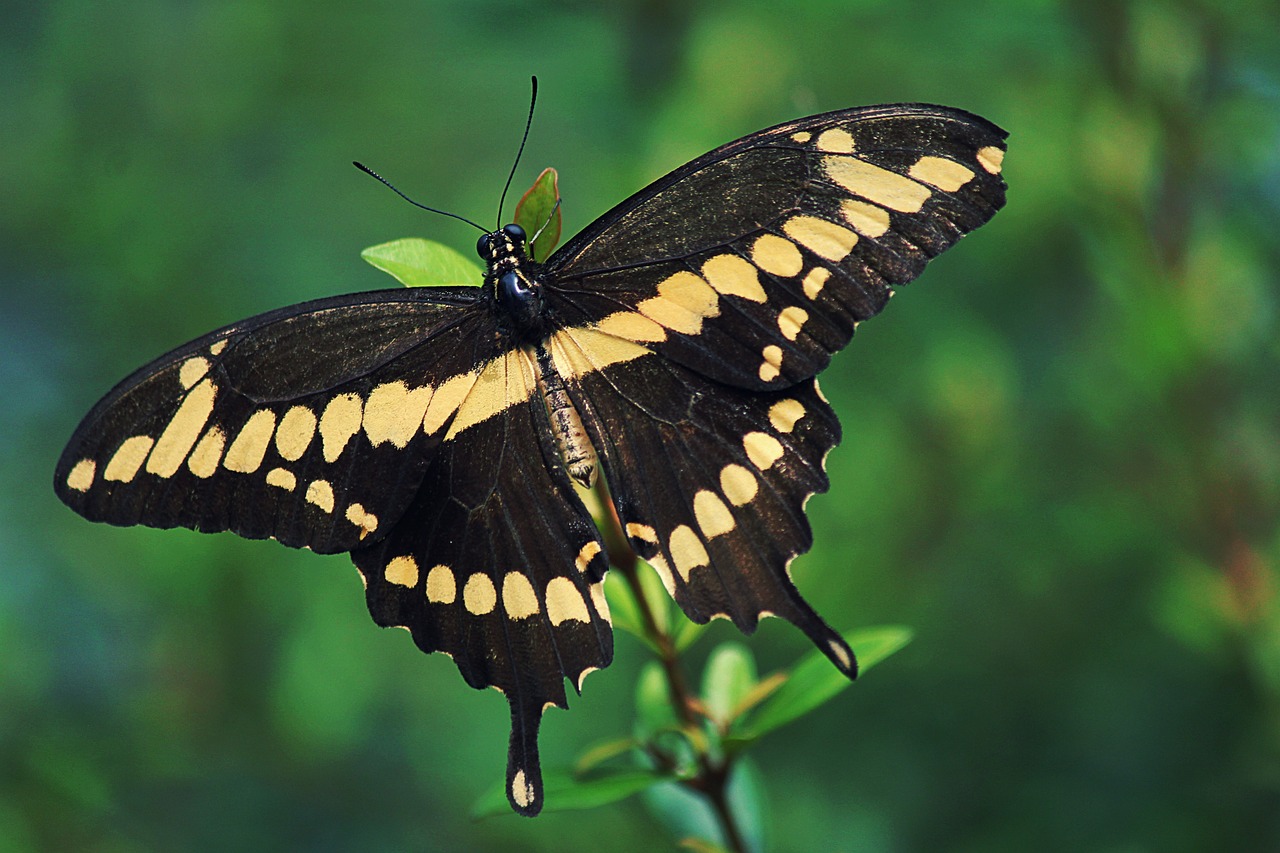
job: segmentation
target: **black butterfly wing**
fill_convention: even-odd
[[[265,314],[211,333],[156,360],[124,380],[92,409],[77,429],[57,465],[54,485],[59,498],[88,519],[120,525],[183,526],[206,532],[229,530],[250,538],[273,537],[287,545],[323,552],[343,552],[384,534],[405,511],[467,388],[465,378],[491,336],[481,333],[493,323],[476,304],[478,288],[450,290],[390,290],[325,299]]]
[[[929,260],[990,218],[1005,202],[1001,175],[1005,133],[991,123],[963,111],[923,105],[896,105],[843,110],[798,120],[734,141],[689,163],[617,206],[553,255],[546,264],[565,324],[590,324],[637,343],[719,381],[754,390],[785,388],[818,373],[850,338],[857,323],[881,311],[892,289],[918,276]]]
[[[548,260],[549,287],[562,328],[552,341],[602,462],[632,546],[655,565],[680,606],[697,622],[722,614],[749,631],[766,612],[795,621],[846,674],[857,672],[851,651],[798,595],[785,569],[812,542],[802,506],[809,495],[828,486],[822,460],[839,439],[839,426],[812,379],[849,340],[857,323],[881,311],[895,286],[917,277],[929,260],[990,218],[1004,203],[1004,132],[972,114],[941,107],[901,105],[844,110],[790,122],[733,142],[686,165],[619,205]]]
[[[421,649],[451,654],[466,681],[474,687],[497,686],[509,699],[513,718],[507,776],[507,797],[515,810],[531,816],[541,809],[543,798],[536,734],[546,705],[567,706],[563,679],[568,676],[578,687],[587,672],[607,666],[612,658],[612,631],[602,583],[607,567],[599,534],[573,488],[555,449],[546,409],[536,391],[532,362],[516,349],[477,382],[476,400],[492,399],[484,411],[502,410],[481,422],[461,428],[455,441],[446,442],[429,465],[416,499],[400,522],[383,541],[352,553],[366,580],[369,608],[378,624],[408,626]],[[466,402],[454,426],[470,419]]]

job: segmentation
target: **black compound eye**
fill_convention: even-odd
[[[477,252],[480,257],[487,260],[491,257],[492,251],[492,240],[490,234],[485,234],[477,241]]]
[[[523,243],[526,238],[526,232],[522,227],[516,224],[508,224],[503,228],[503,232],[514,241],[518,243]]]

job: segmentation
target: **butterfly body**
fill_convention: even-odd
[[[124,380],[88,413],[59,461],[54,487],[67,504],[90,520],[235,533],[326,553],[349,552],[365,581],[368,606],[377,624],[407,627],[420,649],[449,653],[470,686],[499,688],[512,706],[507,793],[516,811],[534,815],[543,805],[536,733],[545,706],[566,706],[565,677],[574,685],[612,658],[612,632],[602,583],[608,567],[603,540],[574,489],[604,476],[628,542],[655,570],[682,609],[698,623],[720,615],[748,632],[767,614],[793,621],[849,677],[857,673],[853,652],[802,598],[789,578],[789,563],[813,542],[803,504],[828,486],[824,457],[841,439],[840,425],[814,379],[862,321],[881,311],[893,289],[1003,205],[1003,131],[973,115],[941,107],[899,105],[844,110],[789,122],[730,143],[676,170],[618,205],[540,264],[527,257],[523,230],[511,225],[484,235],[476,247],[487,268],[481,287],[415,288],[336,296],[275,311],[217,330],[156,360]]]

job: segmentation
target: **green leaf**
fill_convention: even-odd
[[[755,662],[749,650],[738,642],[726,642],[716,647],[711,654],[703,674],[702,699],[709,715],[717,724],[724,726],[731,718],[732,712],[757,682]]]
[[[757,765],[747,757],[739,757],[732,766],[726,792],[727,805],[737,825],[747,850],[759,853],[765,849],[765,830],[768,813],[768,807],[764,778]]]
[[[710,622],[699,624],[685,618],[678,621],[674,631],[673,639],[677,652],[683,652],[695,642],[709,626]]]
[[[636,696],[637,725],[644,740],[660,730],[678,728],[678,721],[671,703],[671,698],[666,677],[661,665],[655,661],[649,661],[642,669],[637,681]]]
[[[635,768],[605,772],[580,779],[562,771],[544,773],[544,813],[595,808],[627,798],[669,779],[667,775],[651,770]],[[500,783],[485,792],[473,805],[470,816],[474,819],[513,814],[508,804],[504,783]]]
[[[369,247],[361,252],[361,257],[375,267],[388,273],[407,286],[480,285],[483,280],[483,272],[480,267],[455,250],[440,243],[420,238],[405,238]]]
[[[561,234],[562,220],[560,209],[555,203],[559,200],[558,175],[554,168],[547,168],[540,174],[531,187],[522,197],[516,207],[515,223],[521,226],[530,238],[538,235],[530,247],[530,255],[534,261],[544,262],[558,243]]]
[[[733,740],[740,744],[754,740],[816,709],[850,686],[851,682],[840,673],[820,651],[814,650],[803,657],[793,669],[788,679],[734,733]],[[864,673],[908,643],[911,637],[911,630],[898,626],[883,626],[849,632],[843,635],[857,655],[860,673]]]
[[[657,651],[645,631],[639,609],[630,587],[620,570],[611,570],[605,577],[605,594],[614,628],[620,628],[641,639],[652,650]]]
[[[632,738],[619,738],[597,743],[581,753],[575,762],[573,768],[575,775],[581,776],[593,770],[602,764],[620,755],[627,754],[639,744]]]

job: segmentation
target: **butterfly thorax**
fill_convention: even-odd
[[[543,288],[533,271],[533,263],[526,254],[525,245],[526,236],[522,227],[510,223],[502,229],[482,235],[477,245],[477,252],[487,265],[484,284],[502,320],[501,325],[523,340],[536,340],[544,337],[545,327]]]

